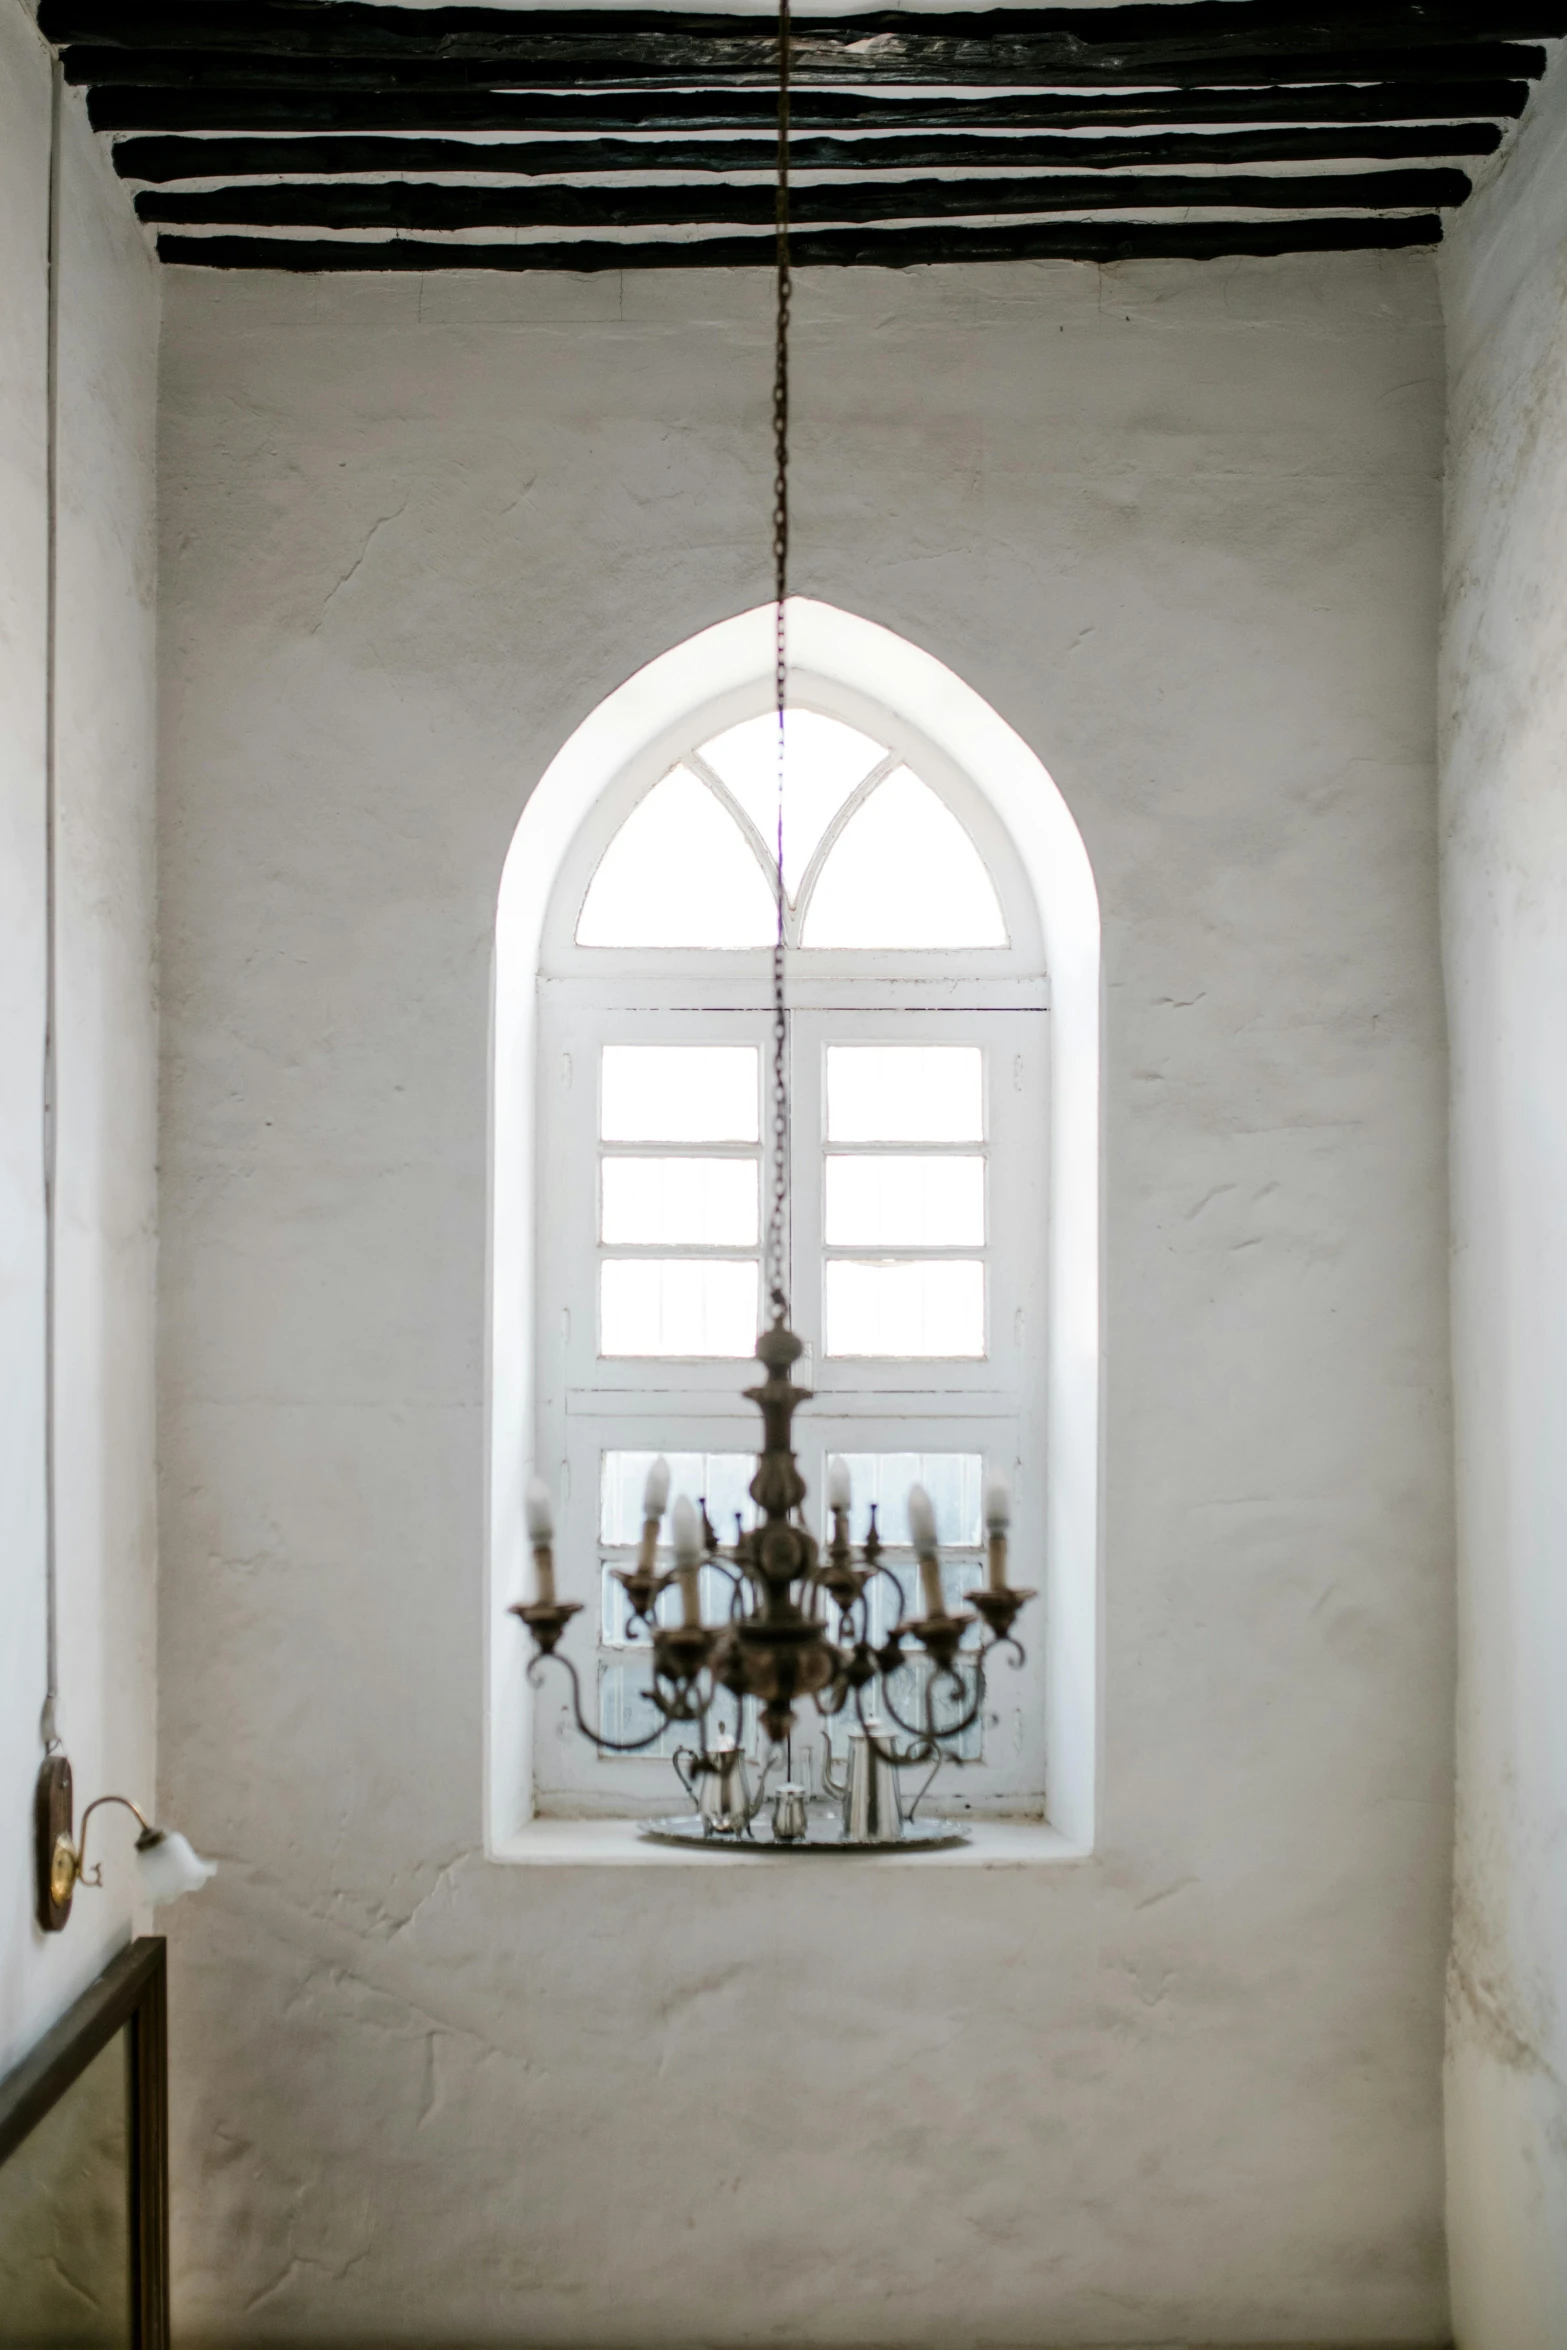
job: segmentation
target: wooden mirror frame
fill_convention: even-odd
[[[166,1944],[161,1936],[132,1940],[0,2085],[0,2164],[4,2163],[122,2028],[126,2031],[127,2189],[130,2280],[130,2350],[169,2350],[168,2126],[167,2119]]]

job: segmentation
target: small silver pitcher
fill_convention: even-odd
[[[775,1793],[772,1814],[772,1830],[775,1841],[782,1843],[798,1842],[806,1836],[808,1829],[806,1788],[801,1784],[790,1781],[782,1784]]]
[[[830,1747],[823,1752],[823,1784],[829,1794],[841,1798],[845,1841],[860,1843],[896,1842],[902,1838],[904,1819],[897,1770],[886,1751],[884,1726],[874,1718],[864,1726],[850,1727],[846,1767],[841,1780],[834,1773]]]
[[[753,1794],[743,1751],[732,1737],[724,1736],[715,1741],[705,1754],[682,1749],[674,1758],[677,1771],[709,1836],[736,1837],[746,1835],[764,1799],[767,1770],[765,1766]]]

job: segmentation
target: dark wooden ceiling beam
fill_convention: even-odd
[[[1567,0],[1138,0],[1120,7],[797,13],[793,46],[802,66],[847,48],[893,57],[917,43],[1000,49],[1021,41],[1052,55],[1062,67],[1096,59],[1110,65],[1194,62],[1235,47],[1260,57],[1359,46],[1367,50],[1552,38],[1567,33]],[[768,19],[728,11],[527,9],[366,5],[363,0],[115,0],[41,0],[39,27],[57,45],[86,42],[132,50],[261,52],[307,58],[460,59],[528,64],[542,54],[583,56],[610,48],[728,50],[742,55],[771,48],[774,33]]]
[[[1432,242],[1471,184],[1454,159],[1492,152],[1547,62],[1544,42],[1567,36],[1567,0],[1131,0],[1125,5],[795,15],[795,168],[845,176],[795,187],[796,255],[802,267],[1050,257],[1090,260],[1396,247]],[[39,19],[99,129],[119,133],[116,168],[143,183],[137,210],[153,223],[259,232],[159,237],[163,256],[212,266],[357,269],[730,267],[771,261],[769,225],[775,26],[767,14],[637,8],[417,7],[364,0],[41,0]],[[480,242],[485,231],[626,229],[636,237]],[[696,240],[636,233],[695,226],[719,232]],[[1220,209],[1276,213],[1274,219],[1215,220]],[[690,175],[674,187],[647,185],[649,172]],[[443,135],[501,133],[481,149]],[[887,181],[886,170],[965,175]]]
[[[1197,56],[1174,54],[1177,44],[1119,47],[1057,44],[997,34],[984,40],[935,38],[921,32],[893,40],[812,44],[796,59],[797,86],[874,83],[882,87],[1074,89],[1156,85],[1181,89],[1411,78],[1438,85],[1478,78],[1536,79],[1545,69],[1544,47],[1491,40],[1413,47],[1344,41],[1290,51],[1263,50],[1241,35]],[[505,88],[609,85],[770,87],[776,78],[776,50],[768,39],[688,40],[673,36],[584,38],[534,42],[527,53],[500,59],[319,57],[73,45],[64,52],[65,77],[76,85],[198,92],[311,90],[327,77],[341,91],[453,94]]]
[[[434,138],[388,139],[347,134],[336,137],[232,138],[129,137],[115,143],[112,156],[121,177],[153,184],[299,174],[322,176],[442,171],[546,178],[574,173],[604,176],[674,170],[705,173],[773,170],[774,146],[770,133],[747,139],[681,137],[475,142]],[[1502,133],[1493,122],[1393,125],[1167,133],[1109,138],[963,134],[948,130],[858,137],[796,136],[790,145],[793,170],[1055,168],[1090,170],[1171,166],[1485,156],[1499,147]]]
[[[768,183],[686,183],[674,185],[455,185],[401,181],[366,182],[252,182],[211,191],[149,190],[135,198],[139,217],[160,224],[440,231],[511,228],[763,225],[774,217],[774,190]],[[856,180],[796,185],[790,211],[795,223],[840,223],[1087,211],[1239,208],[1283,211],[1430,210],[1462,204],[1471,184],[1460,170],[1440,169],[1277,177],[1250,175],[1058,175],[987,179]]]
[[[795,266],[908,266],[1053,258],[1106,264],[1126,260],[1398,249],[1436,244],[1442,235],[1439,215],[1393,218],[1147,223],[1042,222],[977,228],[957,224],[889,230],[847,230],[807,233],[794,241]],[[461,244],[414,238],[372,242],[165,234],[158,239],[159,257],[168,262],[227,268],[265,268],[297,272],[498,270],[510,272],[566,271],[579,273],[648,268],[773,266],[774,246],[771,236],[718,237],[685,241],[577,240],[547,243]]]
[[[773,122],[776,104],[769,91],[712,90],[504,94],[366,93],[337,90],[325,77],[315,89],[197,93],[140,89],[92,89],[88,99],[89,120],[102,132],[221,131],[500,132],[736,129]],[[1444,86],[1405,80],[1280,89],[1265,85],[1214,91],[1133,91],[1086,97],[1031,94],[958,98],[940,94],[893,99],[868,92],[801,90],[793,97],[794,122],[803,127],[858,128],[962,123],[1056,129],[1164,126],[1185,123],[1371,122],[1424,120],[1461,116],[1510,121],[1522,113],[1529,94],[1528,81],[1489,79]]]

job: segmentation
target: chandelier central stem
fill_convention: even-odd
[[[789,387],[789,329],[792,288],[789,233],[790,0],[779,0],[776,198],[776,295],[773,412],[775,466],[773,511],[775,696],[777,724],[777,782],[775,856],[776,931],[772,958],[773,1024],[771,1188],[766,1247],[769,1298],[776,1319],[788,1320],[788,1271],[790,1160],[787,1011],[785,997],[786,901],[784,862],[785,712],[787,693],[786,611],[789,541],[788,459]]]

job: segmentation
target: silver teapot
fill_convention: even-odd
[[[751,1824],[763,1804],[772,1756],[760,1774],[753,1793],[744,1753],[733,1738],[724,1734],[703,1753],[681,1748],[674,1757],[675,1768],[690,1797],[707,1836],[739,1837],[749,1834]]]
[[[841,1799],[844,1839],[856,1843],[898,1842],[903,1835],[904,1817],[897,1768],[887,1747],[885,1727],[874,1717],[864,1725],[849,1728],[846,1765],[841,1780],[835,1775],[830,1745],[823,1748],[822,1781],[827,1794]]]

